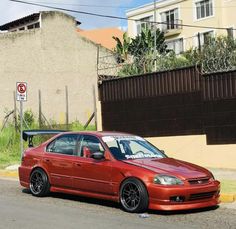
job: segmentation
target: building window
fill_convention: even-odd
[[[161,19],[163,23],[163,26],[162,27],[164,31],[174,29],[178,29],[180,26],[179,19],[179,15],[177,7],[176,9],[170,10],[165,12],[161,14]]]
[[[174,51],[176,55],[180,54],[184,51],[183,48],[183,38],[179,38],[181,39],[177,39],[169,41],[166,42],[167,46],[167,47],[169,50],[173,50]]]
[[[213,15],[213,9],[212,0],[205,0],[197,2],[196,3],[196,15],[197,19],[205,18]]]
[[[26,27],[22,27],[18,29],[21,31],[26,29],[24,28]]]
[[[28,27],[27,25],[27,29],[32,29],[41,27],[40,26],[39,22],[38,21],[37,23],[29,25]]]
[[[201,43],[203,45],[209,42],[210,39],[214,36],[214,32],[213,31],[209,31],[201,34],[203,35],[200,37],[202,37],[201,40],[202,40]]]
[[[234,32],[232,27],[230,28],[228,28],[227,31],[227,36],[232,39],[234,38]]]
[[[200,46],[204,46],[203,45],[208,43],[210,39],[214,37],[214,31],[206,31],[208,32],[198,33],[199,34],[195,36],[194,39],[195,46],[199,48],[199,44]]]
[[[136,22],[137,28],[137,35],[140,34],[143,29],[148,29],[146,28],[152,29],[153,27],[153,23],[149,23],[152,22],[153,22],[153,16],[151,16],[143,18]]]

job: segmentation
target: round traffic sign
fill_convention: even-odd
[[[17,90],[18,92],[23,94],[24,93],[26,92],[26,84],[20,83],[19,85],[18,83]]]

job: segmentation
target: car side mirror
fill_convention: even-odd
[[[105,159],[104,154],[104,152],[94,152],[93,154],[92,152],[91,158],[94,158],[92,159],[98,160]]]

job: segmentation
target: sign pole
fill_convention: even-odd
[[[20,150],[21,158],[22,160],[24,150],[23,143],[23,102],[26,101],[27,101],[27,83],[25,82],[17,82],[16,85],[16,100],[20,102]]]
[[[23,102],[21,99],[20,104],[20,142],[21,156],[21,160],[23,156]]]

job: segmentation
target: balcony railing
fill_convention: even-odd
[[[182,20],[176,19],[175,20],[162,22],[162,31],[165,33],[170,32],[176,30],[181,30],[182,28]]]

